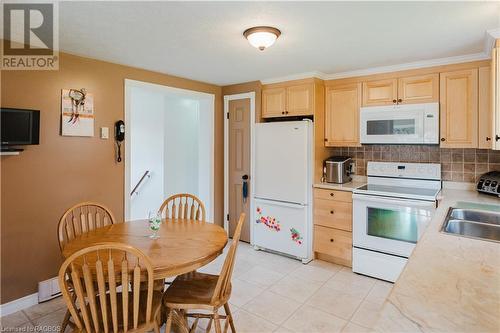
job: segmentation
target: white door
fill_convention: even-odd
[[[267,199],[300,204],[308,204],[308,190],[310,175],[309,169],[310,157],[309,151],[310,139],[310,121],[294,121],[289,122],[260,123],[255,126],[255,187],[254,197],[261,199]]]
[[[307,258],[308,250],[309,243],[305,240],[309,239],[307,234],[308,230],[308,206],[256,199],[254,216],[252,223],[254,240],[254,245],[280,252],[301,258]]]

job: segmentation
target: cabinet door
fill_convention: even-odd
[[[470,70],[465,70],[441,73],[440,76],[440,119],[441,141],[441,147],[448,148],[477,148],[478,144],[477,138],[478,134],[478,69],[472,69]]]
[[[398,103],[401,104],[424,103],[437,102],[439,101],[439,74],[430,74],[428,75],[405,77],[398,79]]]
[[[313,114],[314,90],[314,84],[304,84],[300,85],[291,86],[287,88],[287,100],[286,115],[290,116],[311,115]]]
[[[363,85],[363,106],[369,106],[384,105],[395,104],[397,101],[397,79],[388,79],[384,80],[379,80],[364,82]]]
[[[285,115],[286,92],[286,88],[271,88],[267,89],[262,89],[262,118],[276,117],[280,117]]]
[[[500,53],[499,40],[497,40],[497,47],[492,50],[491,75],[491,91],[490,91],[492,107],[493,108],[492,117],[493,117],[492,122],[494,124],[492,136],[493,136],[493,143],[492,147],[496,150],[500,150],[500,85]]]
[[[330,87],[326,88],[326,103],[325,126],[325,146],[359,146],[359,110],[361,102],[361,83],[349,85],[341,87]]]
[[[479,85],[478,106],[479,110],[478,121],[478,147],[482,149],[492,149],[492,143],[494,139],[492,135],[494,127],[493,120],[493,113],[491,93],[491,67],[481,67],[478,72],[479,78]]]

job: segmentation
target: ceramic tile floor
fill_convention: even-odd
[[[233,289],[230,303],[238,332],[252,332],[256,333],[273,332],[369,332],[384,301],[392,288],[392,284],[352,273],[351,269],[321,261],[314,261],[306,265],[294,260],[273,254],[255,250],[248,244],[240,243],[233,275]],[[1,318],[1,331],[10,331],[5,328],[21,328],[13,331],[30,332],[36,327],[45,332],[57,331],[65,312],[65,303],[59,298]],[[199,271],[210,273],[219,273],[225,256],[221,256],[216,260]],[[199,332],[207,324],[201,321]]]

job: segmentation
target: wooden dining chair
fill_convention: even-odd
[[[71,207],[64,213],[59,222],[58,229],[58,238],[61,251],[66,243],[81,234],[107,225],[114,224],[116,221],[111,211],[103,205],[93,202],[81,202]]]
[[[90,202],[81,202],[69,208],[62,216],[58,225],[58,238],[60,250],[62,251],[66,243],[81,234],[97,228],[115,223],[115,219],[111,211],[106,207],[98,203]],[[69,311],[67,311],[63,319],[61,326],[61,330],[63,333],[68,325],[74,327],[74,323],[70,321],[71,315]]]
[[[165,218],[180,219],[185,219],[198,220],[202,222],[206,222],[205,215],[205,207],[202,201],[196,196],[191,194],[185,193],[179,193],[181,194],[176,194],[169,197],[164,201],[159,210],[160,214]]]
[[[109,242],[85,248],[71,255],[62,265],[59,271],[59,283],[62,294],[74,321],[77,332],[145,332],[153,330],[155,333],[159,333],[162,292],[155,291],[153,285],[153,269],[150,260],[139,250],[129,245]],[[146,288],[141,288],[141,283],[146,285]],[[75,289],[71,293],[70,288]]]
[[[213,321],[216,333],[221,333],[221,327],[220,320],[225,318],[224,333],[231,327],[231,331],[235,333],[235,329],[232,315],[228,303],[231,293],[231,278],[235,261],[235,257],[241,233],[242,226],[246,215],[242,213],[239,218],[233,237],[233,241],[227,253],[220,275],[214,275],[197,272],[193,272],[176,278],[171,285],[166,291],[163,298],[163,304],[168,313],[165,333],[169,333],[174,319],[186,330],[190,332],[196,331],[197,324],[200,318],[208,318],[209,321],[206,332],[210,331]],[[187,317],[195,318],[191,328],[188,327]],[[208,310],[209,313],[196,313],[187,311]],[[225,315],[219,314],[219,309],[224,306]]]

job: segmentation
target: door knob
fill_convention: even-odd
[[[242,176],[242,180],[248,180],[249,178],[250,177],[246,174]]]
[[[443,142],[447,139],[444,138],[439,139]]]

